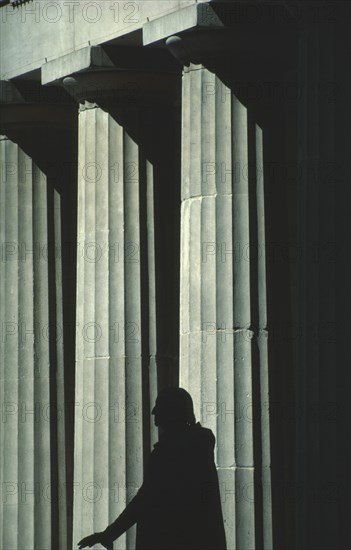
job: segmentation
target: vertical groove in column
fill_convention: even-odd
[[[252,369],[251,346],[250,283],[250,265],[243,252],[250,243],[249,220],[249,199],[248,180],[245,176],[248,163],[248,134],[247,111],[244,105],[233,95],[232,100],[232,137],[234,173],[233,182],[233,228],[234,244],[239,250],[238,261],[234,261],[234,307],[233,316],[235,333],[234,340],[234,399],[235,409],[239,414],[235,426],[236,490],[240,496],[237,502],[237,521],[236,540],[238,548],[255,548],[255,514],[253,498],[246,495],[254,486],[253,436],[252,423]]]
[[[199,267],[193,271],[201,281],[196,283],[199,287],[199,326],[190,328],[197,330],[201,339],[199,343],[201,357],[200,372],[201,380],[199,400],[201,413],[205,402],[213,409],[216,405],[218,400],[216,380],[217,376],[217,363],[216,359],[217,349],[216,338],[210,337],[206,343],[202,337],[204,326],[217,327],[218,322],[216,307],[216,264],[212,258],[205,263],[203,255],[203,248],[216,242],[216,228],[217,218],[216,213],[215,178],[212,171],[216,161],[215,153],[216,149],[216,95],[213,91],[216,83],[216,78],[214,74],[201,71],[191,71],[191,76],[200,79],[199,99],[201,103],[201,110],[198,104],[194,102],[194,106],[198,109],[201,120],[200,128],[201,136],[201,147],[198,147],[201,160],[199,190],[194,192],[201,197],[197,199],[200,209],[199,215],[200,219],[199,235],[192,235],[193,246],[199,244]],[[213,414],[207,417],[207,426],[217,435],[217,416]]]
[[[259,327],[258,339],[260,370],[260,404],[261,432],[262,472],[263,538],[263,544],[264,550],[269,550],[273,548],[272,529],[272,507],[270,442],[269,396],[268,355],[268,341],[266,285],[265,232],[265,212],[263,168],[264,164],[263,151],[263,133],[261,128],[255,124],[256,156],[256,188],[257,210],[257,230],[258,236],[257,240],[258,258],[258,329]]]
[[[77,400],[79,407],[76,411],[75,481],[80,492],[75,494],[74,541],[93,530],[102,530],[117,517],[142,483],[143,457],[141,311],[140,226],[140,175],[146,161],[133,135],[110,115],[95,105],[87,104],[80,113],[78,213],[78,232],[79,236],[77,294]],[[135,532],[133,528],[116,542],[118,548],[133,548],[135,544]],[[132,126],[137,124],[136,111],[131,110],[126,118]],[[152,170],[145,166],[147,177],[152,178]]]
[[[18,452],[18,474],[20,483],[24,482],[25,490],[33,490],[36,477],[34,455],[34,449],[38,442],[33,415],[29,411],[34,410],[36,401],[36,383],[41,374],[40,360],[34,364],[34,354],[38,354],[38,343],[34,337],[34,323],[39,318],[34,285],[34,269],[40,277],[33,260],[34,240],[34,213],[33,208],[35,177],[31,160],[19,149],[18,154],[18,169],[24,170],[25,174],[24,180],[20,181],[17,192],[18,202],[18,242],[22,252],[18,266],[18,318],[20,334],[18,345],[18,402],[23,413],[19,419],[18,430],[19,445]],[[33,544],[36,545],[34,524],[35,512],[35,499],[27,494],[20,501],[18,512],[18,520],[19,546],[24,545],[26,537],[30,533],[29,539],[33,538]],[[37,328],[40,339],[40,324]],[[30,515],[26,511],[30,509]]]
[[[191,96],[197,100],[190,102],[190,134],[199,139],[188,139],[187,146],[190,150],[189,199],[189,266],[189,357],[189,385],[192,389],[195,412],[197,419],[201,413],[202,390],[201,347],[200,333],[201,329],[201,214],[202,202],[201,198],[202,176],[202,152],[198,141],[202,135],[201,129],[202,123],[202,109],[198,107],[202,100],[202,71],[189,71],[188,76]]]
[[[188,99],[182,102],[181,131],[181,211],[180,244],[180,290],[181,294],[179,318],[180,330],[179,354],[181,366],[179,376],[180,386],[189,387],[189,332],[190,310],[190,296],[189,291],[190,285],[189,281],[190,273],[190,245],[189,240],[190,228],[189,201],[185,200],[190,197],[190,149],[189,145],[190,125],[190,112],[191,106],[190,77],[184,75],[182,84],[183,88],[183,97]]]
[[[250,265],[242,253],[243,249],[250,244],[249,223],[249,202],[248,181],[246,176],[246,167],[248,167],[248,138],[247,111],[245,106],[233,95],[232,98],[232,139],[234,172],[233,177],[233,223],[234,243],[239,249],[239,261],[235,262],[234,283],[234,327],[242,329],[250,327],[251,318],[250,313]]]
[[[16,250],[18,254],[18,169],[19,163],[17,146],[6,139],[1,141],[1,167],[13,166],[15,175],[11,176],[6,172],[1,170],[1,194],[3,202],[2,232],[2,239],[5,247],[2,265],[4,276],[4,300],[2,310],[2,342],[4,361],[1,365],[1,383],[3,387],[4,405],[5,411],[12,412],[4,417],[3,430],[3,448],[7,450],[3,457],[2,466],[2,481],[5,494],[1,504],[3,508],[3,519],[2,546],[15,550],[18,545],[18,534],[12,526],[17,526],[18,507],[19,503],[18,492],[18,461],[19,441],[18,437],[19,423],[18,413],[19,409],[18,381],[19,367],[18,346],[19,342],[18,329],[19,325],[18,308],[19,299],[18,292],[18,255],[16,260]],[[29,532],[28,544],[31,545],[31,536]]]
[[[179,352],[180,362],[180,371],[179,376],[180,386],[186,388],[190,388],[189,381],[189,360],[190,356],[189,351],[189,321],[190,297],[189,288],[190,266],[190,248],[189,244],[190,224],[189,201],[184,199],[181,203],[181,217],[180,240],[180,302],[180,348]],[[184,144],[184,137],[182,142]],[[183,150],[186,149],[184,145]]]
[[[53,392],[56,388],[56,397],[53,415],[53,423],[55,423],[57,442],[57,458],[58,462],[57,485],[53,492],[54,498],[58,498],[56,508],[58,515],[58,544],[63,547],[67,545],[67,492],[66,485],[67,481],[66,448],[67,443],[66,434],[66,413],[67,411],[64,386],[65,380],[64,342],[63,289],[62,260],[62,252],[63,246],[61,218],[61,197],[57,190],[52,189],[53,197],[53,256],[48,256],[54,267],[55,316],[53,322],[56,328],[53,334],[54,340],[56,343],[56,357],[55,372],[52,373],[53,379],[52,383],[54,387]]]
[[[18,194],[18,241],[22,251],[18,272],[18,318],[21,331],[18,346],[18,364],[19,368],[18,379],[18,399],[22,414],[19,422],[18,475],[26,490],[33,490],[36,479],[34,451],[38,443],[33,415],[36,401],[36,383],[41,374],[40,361],[34,365],[33,358],[38,352],[38,342],[33,338],[35,321],[40,317],[35,300],[36,296],[33,281],[35,267],[32,255],[34,247],[33,221],[34,177],[31,160],[19,150],[19,168],[25,169],[26,173],[24,185],[19,185]],[[21,500],[18,512],[18,520],[19,546],[23,545],[29,533],[34,545],[36,545],[34,524],[35,512],[34,499],[26,494]],[[37,328],[40,337],[41,328],[39,324]],[[33,367],[35,372],[30,373]],[[26,513],[29,508],[30,514]],[[22,412],[22,403],[24,407]]]
[[[96,296],[95,273],[96,268],[95,264],[97,249],[96,230],[96,187],[99,183],[99,177],[101,169],[97,162],[96,155],[96,109],[87,110],[86,116],[85,163],[79,178],[83,177],[85,188],[84,221],[84,231],[82,235],[79,227],[80,241],[78,262],[84,261],[84,278],[83,305],[84,311],[82,323],[78,329],[77,340],[82,338],[84,354],[81,360],[80,366],[83,370],[82,380],[77,378],[76,383],[82,384],[83,390],[82,400],[76,411],[78,422],[83,422],[83,445],[81,451],[84,458],[89,456],[89,460],[83,460],[83,476],[77,486],[83,500],[81,510],[86,531],[98,530],[95,520],[95,507],[94,490],[102,491],[101,485],[96,482],[95,461],[96,442],[95,437],[95,407],[101,407],[101,403],[98,403],[95,394],[95,376],[99,367],[98,362],[95,358],[95,345],[98,335],[100,319],[96,318],[95,305]],[[100,505],[103,506],[103,502],[100,498]],[[78,286],[81,281],[76,281]],[[99,291],[104,292],[103,288]],[[99,425],[101,429],[101,420]]]
[[[10,332],[4,335],[3,344],[4,363],[2,367],[1,380],[6,407],[11,407],[11,415],[4,424],[3,444],[6,452],[2,466],[1,479],[13,493],[2,502],[4,519],[2,537],[2,546],[10,550],[18,547],[35,548],[51,547],[51,520],[50,491],[52,482],[50,464],[50,423],[47,419],[50,402],[49,340],[47,333],[49,320],[48,301],[48,268],[44,252],[48,242],[46,177],[17,145],[7,140],[1,140],[1,165],[9,168],[11,172],[2,172],[1,181],[4,219],[2,223],[1,241],[5,243],[6,255],[4,259],[3,276],[2,328]]]
[[[142,388],[141,368],[142,364],[141,351],[141,291],[140,268],[140,214],[139,191],[140,180],[139,153],[138,145],[126,130],[124,136],[124,182],[125,224],[124,245],[127,256],[125,263],[125,342],[126,364],[125,378],[126,390],[126,410],[127,414],[126,423],[126,485],[128,489],[125,501],[129,502],[135,488],[140,487],[142,480],[141,476],[142,470],[142,426],[141,422]],[[135,545],[135,529],[127,531],[127,545],[132,549]]]
[[[109,253],[108,249],[110,220],[109,213],[110,161],[108,140],[110,121],[109,114],[97,108],[92,110],[95,117],[95,129],[93,142],[94,154],[92,158],[96,164],[95,173],[95,180],[92,184],[92,194],[94,194],[94,219],[89,218],[94,235],[87,241],[94,241],[95,252],[93,266],[94,272],[92,281],[94,297],[94,310],[89,322],[94,324],[94,347],[93,356],[90,360],[94,369],[94,401],[96,405],[94,412],[96,419],[93,425],[94,453],[93,479],[102,498],[96,498],[93,511],[94,517],[94,529],[98,530],[100,525],[104,523],[109,511],[108,507],[109,473],[108,469],[109,461],[109,441],[108,437],[109,433],[108,408],[110,365],[109,341],[110,337],[109,324],[109,300],[110,290],[108,285]]]
[[[151,162],[147,160],[146,165],[146,195],[147,239],[148,261],[148,272],[149,314],[149,348],[150,352],[149,371],[149,401],[152,408],[157,396],[157,375],[158,365],[157,332],[156,328],[157,320],[157,313],[156,275],[155,240],[155,225],[154,168]],[[150,431],[150,443],[151,451],[158,438],[158,429],[151,420]],[[148,128],[152,128],[152,120],[148,120]]]
[[[34,358],[35,362],[34,373],[34,401],[36,407],[38,402],[42,408],[50,404],[50,354],[49,339],[46,334],[47,327],[49,322],[49,310],[48,263],[44,251],[48,241],[47,212],[47,179],[34,164],[33,171],[33,242],[35,251],[39,242],[39,257],[36,261],[34,256],[33,282],[34,300]],[[46,425],[43,430],[44,422],[40,428],[35,424],[35,437],[34,442],[35,448],[34,477],[35,481],[41,488],[46,487],[47,480],[51,480],[51,465],[48,456],[51,450],[50,439],[51,435],[50,424],[46,419]],[[51,508],[41,495],[40,504],[36,509],[34,525],[35,535],[35,545],[39,548],[44,548],[51,543],[51,536],[42,527],[43,523],[51,526]]]
[[[233,471],[235,463],[235,419],[233,358],[234,354],[233,315],[233,253],[234,249],[233,234],[232,174],[233,166],[232,162],[231,109],[231,94],[227,87],[216,77],[214,84],[216,106],[215,117],[216,121],[215,136],[215,187],[217,195],[216,202],[216,224],[214,242],[216,247],[215,251],[216,267],[216,310],[217,320],[216,324],[217,336],[217,403],[217,440],[221,443],[217,445],[217,463],[220,468],[225,468],[231,476],[224,482],[233,488]],[[227,518],[231,513],[235,522],[234,498],[232,497],[232,509],[228,509]],[[232,532],[236,528],[232,525]]]
[[[74,412],[75,416],[74,443],[74,483],[73,490],[74,494],[73,499],[73,544],[79,541],[81,533],[84,529],[82,513],[83,512],[82,499],[83,461],[81,455],[83,451],[83,428],[82,403],[84,394],[83,385],[83,373],[82,360],[84,356],[84,343],[81,335],[84,322],[84,315],[85,299],[84,292],[85,288],[84,281],[84,272],[85,264],[81,257],[82,249],[82,240],[84,243],[85,215],[85,186],[83,178],[83,171],[86,164],[85,139],[87,110],[79,113],[78,142],[78,181],[77,204],[77,287],[76,302],[77,306],[76,317],[76,336],[75,340],[76,350],[75,404]]]
[[[108,141],[108,154],[110,161],[110,166],[109,205],[109,219],[114,221],[109,230],[109,286],[110,290],[109,303],[110,334],[109,349],[110,358],[109,395],[110,408],[109,413],[109,425],[108,444],[110,449],[109,456],[109,516],[106,522],[111,522],[123,511],[125,504],[126,483],[125,476],[125,466],[127,459],[125,441],[125,413],[123,407],[126,402],[126,390],[124,381],[125,371],[125,346],[123,333],[125,322],[125,279],[124,272],[125,260],[124,237],[124,220],[125,216],[124,207],[123,140],[123,128],[110,118]],[[118,548],[126,548],[125,536],[116,542]]]

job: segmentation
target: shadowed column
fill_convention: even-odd
[[[73,96],[82,102],[79,117],[77,304],[76,363],[75,482],[73,541],[78,541],[89,532],[102,530],[120,514],[142,484],[144,459],[157,438],[155,428],[150,426],[150,403],[156,397],[163,358],[158,347],[158,333],[163,333],[158,312],[159,264],[155,251],[160,239],[158,193],[165,180],[163,176],[167,160],[173,156],[172,148],[161,157],[155,150],[161,136],[160,125],[153,122],[153,114],[162,108],[150,99],[144,75],[136,92],[145,92],[147,97],[134,95],[130,88],[130,73],[117,70],[98,74],[99,79],[88,73],[65,79],[64,84]],[[135,548],[135,529],[132,528],[115,542],[115,548]],[[95,95],[98,103],[92,103]]]
[[[51,544],[51,510],[46,499],[51,484],[50,461],[46,459],[50,452],[50,422],[44,416],[50,414],[49,343],[45,335],[48,325],[48,266],[41,252],[48,240],[47,223],[47,183],[44,175],[27,155],[15,143],[3,138],[0,143],[2,172],[1,185],[1,239],[4,249],[5,257],[1,263],[2,273],[1,313],[2,343],[1,377],[3,392],[2,398],[3,412],[2,446],[5,450],[1,470],[1,480],[5,493],[2,500],[3,514],[2,544],[3,548],[48,548]],[[5,171],[12,167],[11,176]],[[42,521],[42,528],[38,531],[38,526]]]
[[[66,155],[70,142],[70,137],[58,154],[54,143],[68,133],[74,137],[74,113],[71,109],[69,98],[56,97],[54,103],[35,103],[32,99],[40,97],[38,83],[27,81],[22,95],[10,82],[1,83],[1,130],[7,134],[0,139],[0,155],[1,261],[0,265],[1,363],[0,385],[2,414],[1,445],[4,452],[0,470],[1,484],[4,491],[1,504],[1,548],[45,549],[55,545],[66,548],[68,531],[67,520],[67,460],[69,456],[66,446],[69,441],[67,437],[65,349],[65,304],[63,298],[63,230],[60,218],[66,214],[69,227],[69,217],[65,206],[61,169],[65,161],[69,162],[74,155]],[[30,86],[32,93],[31,105],[26,102],[26,92]],[[65,183],[70,180],[67,173]]]
[[[251,276],[250,243],[258,243],[258,247],[264,247],[264,208],[262,166],[262,132],[258,126],[249,124],[247,108],[216,75],[200,65],[190,65],[183,74],[182,199],[181,221],[180,366],[181,384],[193,395],[197,418],[206,426],[213,430],[217,439],[217,461],[226,527],[228,548],[256,548],[257,523],[262,524],[262,518],[257,517],[257,509],[264,517],[264,548],[271,548],[270,472],[269,447],[267,347],[266,341],[265,274],[264,250],[256,269],[259,288],[254,288],[254,293],[259,295],[259,326],[252,326]],[[252,340],[259,343],[259,398],[256,403],[253,391],[253,371]],[[262,479],[255,474],[254,453],[254,428],[261,435],[259,465],[264,471]],[[253,143],[254,175],[249,170],[249,143]],[[255,499],[263,484],[263,490],[262,509]],[[252,234],[250,216],[254,209],[256,234]],[[250,179],[254,179],[254,191],[249,189]],[[254,408],[259,409],[258,420],[254,413]]]

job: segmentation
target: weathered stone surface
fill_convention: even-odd
[[[48,62],[43,65],[41,71],[41,78],[42,84],[47,84],[58,80],[66,76],[66,75],[81,71],[102,67],[114,67],[113,63],[103,49],[98,46],[87,46],[87,47],[76,50],[71,53],[62,56]]]
[[[0,78],[10,79],[33,71],[37,71],[48,62],[79,49],[94,45],[98,45],[113,40],[123,45],[142,45],[141,29],[144,24],[157,17],[190,5],[195,4],[195,0],[136,0],[123,2],[112,0],[104,0],[104,2],[91,2],[84,0],[64,3],[41,0],[36,2],[24,4],[15,8],[8,6],[1,8],[2,16],[0,20],[2,47],[5,43],[7,48],[1,47],[0,51],[7,54],[1,54],[0,61],[1,73]],[[27,47],[18,47],[19,43]]]
[[[262,161],[262,134],[258,128],[249,128],[247,109],[216,75],[199,65],[191,65],[183,74],[181,256],[180,322],[180,383],[193,394],[196,414],[203,424],[213,430],[217,439],[217,461],[220,478],[226,476],[221,488],[225,502],[228,479],[235,497],[235,503],[223,505],[227,532],[228,548],[255,548],[256,523],[263,520],[256,516],[257,512],[265,518],[264,548],[272,548],[270,487],[269,420],[267,409],[268,391],[268,369],[266,341],[260,345],[259,367],[252,356],[252,345],[256,346],[260,335],[259,327],[252,327],[251,274],[252,266],[249,257],[245,258],[241,251],[257,240],[264,246],[264,217],[263,178],[258,176],[252,192],[253,182],[247,176],[250,137],[253,130],[257,165]],[[266,323],[266,310],[265,265],[263,257],[259,266],[259,288],[254,290],[259,296],[259,323]],[[262,434],[262,452],[258,456],[259,464],[254,464],[254,429]],[[253,368],[260,368],[259,380],[260,396],[253,393]],[[264,467],[265,495],[257,498],[257,484],[263,483],[258,472]],[[257,226],[257,235],[251,234],[251,225]],[[258,218],[254,225],[250,219],[250,213]],[[235,512],[235,522],[229,516]]]
[[[49,285],[48,264],[44,257],[38,253],[38,245],[42,247],[48,244],[47,206],[48,195],[54,191],[47,187],[46,177],[18,145],[5,138],[0,140],[0,163],[3,169],[0,176],[1,238],[2,253],[1,264],[1,324],[2,330],[1,353],[1,374],[0,379],[2,411],[1,449],[5,450],[1,463],[1,483],[3,494],[1,501],[1,547],[14,550],[21,547],[32,548],[48,548],[51,544],[52,528],[50,498],[50,492],[55,493],[56,481],[52,476],[49,459],[51,444],[50,414],[56,412],[50,407],[55,407],[50,390],[50,346],[48,329],[50,321],[49,312]],[[13,168],[8,171],[5,166]]]
[[[78,213],[78,241],[86,251],[92,250],[93,257],[78,257],[76,362],[77,402],[94,404],[102,413],[95,428],[87,425],[81,415],[76,415],[75,479],[83,487],[91,479],[101,490],[101,500],[89,503],[78,491],[75,498],[73,539],[77,542],[93,528],[103,529],[117,517],[142,483],[144,462],[157,438],[157,431],[148,418],[159,388],[167,383],[174,358],[168,355],[173,328],[161,321],[160,311],[163,289],[160,283],[166,276],[159,266],[166,265],[164,254],[156,258],[155,247],[172,246],[169,241],[172,231],[171,210],[166,223],[162,221],[159,201],[174,207],[166,198],[165,176],[172,160],[173,150],[162,156],[155,145],[163,138],[161,127],[172,127],[171,121],[155,123],[153,116],[167,102],[162,85],[158,90],[159,106],[149,102],[151,91],[147,87],[144,99],[140,94],[123,103],[114,100],[121,93],[113,74],[104,94],[103,109],[95,103],[85,102],[80,109]],[[134,548],[136,531],[132,529],[116,543],[118,548]],[[132,73],[132,78],[141,80],[140,93],[148,82],[153,90],[158,83],[143,79],[143,73]],[[86,457],[88,447],[99,449],[99,459]],[[80,327],[90,327],[92,332],[82,336]],[[172,288],[166,286],[169,297],[173,294]],[[131,78],[130,73],[121,79]],[[160,195],[155,197],[155,188]]]
[[[29,81],[22,86],[5,81],[2,86],[0,126],[6,134],[1,141],[1,276],[1,326],[14,328],[1,342],[1,387],[2,411],[6,405],[8,396],[12,404],[11,414],[6,413],[5,432],[12,426],[6,437],[11,440],[5,460],[12,466],[8,474],[6,463],[1,473],[1,481],[13,483],[13,494],[2,501],[5,522],[0,532],[4,534],[2,547],[46,548],[54,539],[59,546],[67,547],[69,535],[69,516],[70,497],[67,488],[70,438],[67,417],[69,410],[67,365],[70,346],[66,344],[70,319],[66,308],[69,289],[64,289],[64,278],[71,274],[70,268],[63,273],[66,263],[63,242],[71,227],[65,186],[71,183],[72,170],[67,170],[65,179],[62,168],[66,163],[70,166],[74,154],[66,154],[70,144],[74,139],[74,115],[71,109],[69,97],[40,103],[37,84]],[[12,506],[14,516],[12,524],[5,519]],[[71,189],[70,203],[74,205],[74,189]],[[60,143],[59,151],[54,148],[55,140]],[[44,516],[45,528],[41,523]],[[66,216],[65,225],[61,220]]]
[[[143,27],[143,43],[146,45],[160,41],[174,34],[184,31],[192,30],[198,27],[204,27],[208,28],[217,27],[223,27],[223,23],[216,13],[208,3],[197,3],[173,12],[168,15],[160,17],[146,23]]]
[[[77,327],[92,327],[92,334],[77,332],[76,367],[77,401],[84,404],[93,403],[96,410],[103,412],[96,422],[87,422],[83,415],[76,415],[75,480],[84,488],[90,481],[101,494],[101,498],[88,502],[80,492],[76,493],[74,507],[74,525],[73,540],[77,541],[93,529],[102,530],[123,510],[125,503],[120,497],[116,502],[111,499],[115,487],[121,488],[122,495],[129,488],[141,487],[143,464],[142,418],[141,414],[142,392],[141,312],[140,231],[139,187],[142,168],[140,164],[138,146],[123,128],[107,113],[96,106],[80,111],[79,155],[78,210],[78,239],[86,249],[93,247],[95,252],[91,258],[78,258],[77,303]],[[139,254],[133,260],[125,256],[130,245],[135,246]],[[133,548],[133,533],[127,535],[128,547]],[[116,246],[120,255],[117,262],[112,250],[117,253]],[[123,536],[119,544],[125,544]]]

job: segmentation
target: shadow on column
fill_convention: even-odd
[[[52,548],[62,544],[72,548],[73,471],[74,421],[75,353],[75,310],[76,292],[77,216],[77,109],[59,90],[59,96],[67,101],[63,104],[53,102],[49,105],[22,105],[32,114],[25,124],[19,122],[9,125],[5,132],[8,138],[17,143],[34,162],[46,177],[47,185],[47,223],[48,231],[46,243],[35,243],[34,252],[34,262],[37,254],[48,263],[49,317],[48,327],[39,327],[40,331],[49,330],[45,334],[49,341],[50,403],[50,456],[51,480],[50,492],[52,528]],[[36,83],[24,82],[15,83],[24,95],[34,89],[37,98],[39,88]],[[64,424],[60,426],[60,419],[64,419]],[[54,112],[54,123],[51,117]],[[17,106],[13,105],[14,113]]]
[[[247,109],[249,162],[246,172],[249,182],[250,236],[249,251],[250,273],[251,315],[252,330],[255,334],[252,343],[253,411],[254,460],[255,466],[255,533],[257,548],[264,548],[263,488],[262,483],[262,433],[261,416],[268,403],[262,403],[260,391],[260,373],[261,363],[258,339],[263,331],[268,334],[268,350],[269,418],[273,538],[273,546],[279,548],[292,548],[295,537],[294,512],[294,495],[288,495],[289,488],[294,487],[295,419],[288,418],[287,410],[295,400],[294,373],[294,319],[292,310],[294,265],[289,258],[289,246],[295,239],[295,212],[294,191],[288,177],[289,165],[296,165],[296,96],[290,90],[296,91],[296,39],[292,38],[289,52],[284,54],[275,62],[262,57],[259,62],[254,54],[203,63],[206,67],[217,75]],[[264,179],[265,229],[266,238],[264,250],[260,250],[257,238],[257,210],[256,179],[257,169],[262,170]],[[258,260],[261,253],[266,257],[267,306],[268,324],[263,326],[259,316],[259,283]],[[256,166],[255,125],[261,128],[263,136],[263,166]],[[256,51],[260,51],[259,37],[257,37]]]
[[[139,178],[140,231],[141,303],[141,324],[143,395],[143,433],[144,457],[147,458],[152,447],[151,438],[152,427],[150,423],[150,414],[154,399],[161,388],[171,386],[178,386],[179,374],[178,360],[179,352],[179,297],[180,181],[180,108],[178,100],[179,90],[175,90],[175,96],[169,101],[142,101],[131,96],[122,104],[115,103],[112,108],[110,102],[99,101],[99,106],[110,114],[138,146],[140,173]],[[157,367],[157,387],[151,387],[149,368],[151,360],[155,360]],[[154,231],[154,254],[150,247],[148,237],[152,224]],[[150,330],[156,330],[156,350],[150,349],[151,341]],[[155,325],[150,329],[150,306],[155,307]],[[153,180],[148,182],[146,164],[152,165]],[[155,286],[155,305],[149,292],[150,284]],[[148,264],[154,261],[154,266]]]

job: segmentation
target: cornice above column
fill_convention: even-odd
[[[71,126],[74,122],[74,116],[76,112],[76,106],[69,96],[62,88],[52,87],[49,89],[44,88],[35,81],[0,81],[0,132],[6,134],[8,130],[17,127],[23,128],[32,126],[37,128],[41,127],[64,128]]]
[[[296,31],[296,19],[284,1],[277,0],[247,0],[232,2],[215,2],[196,4],[161,17],[149,22],[143,26],[143,42],[145,46],[151,46],[160,48],[167,48],[182,65],[198,64],[210,62],[233,56],[234,64],[238,58],[246,58],[248,62],[266,60],[267,62],[283,60],[288,57],[294,35]]]
[[[123,100],[134,101],[154,100],[161,101],[166,98],[175,96],[179,86],[179,81],[178,74],[173,72],[155,71],[147,71],[131,69],[115,69],[104,69],[82,72],[74,74],[63,79],[62,84],[69,94],[77,101],[82,102],[87,101],[91,103],[99,103],[99,101],[114,101],[118,103]]]
[[[48,85],[43,88],[50,88],[52,84],[63,87],[74,100],[80,102],[98,103],[109,101],[119,102],[124,101],[172,101],[179,92],[179,84],[180,68],[178,64],[166,49],[134,47],[118,47],[111,45],[86,47],[44,64],[42,68],[42,83]]]
[[[103,68],[114,67],[113,62],[104,50],[99,46],[87,46],[55,59],[47,62],[41,67],[42,81],[43,85],[47,84],[60,83],[62,79],[67,76],[78,72]]]
[[[231,29],[199,29],[181,34],[173,35],[166,39],[165,44],[174,57],[183,65],[188,66],[192,63],[196,64],[200,64],[209,57],[213,58],[226,52],[230,52],[235,50],[235,43]]]
[[[199,4],[194,4],[185,8],[176,11],[153,20],[147,23],[143,27],[143,45],[161,44],[168,37],[172,35],[201,28],[224,28],[224,23],[209,3],[201,3]]]

